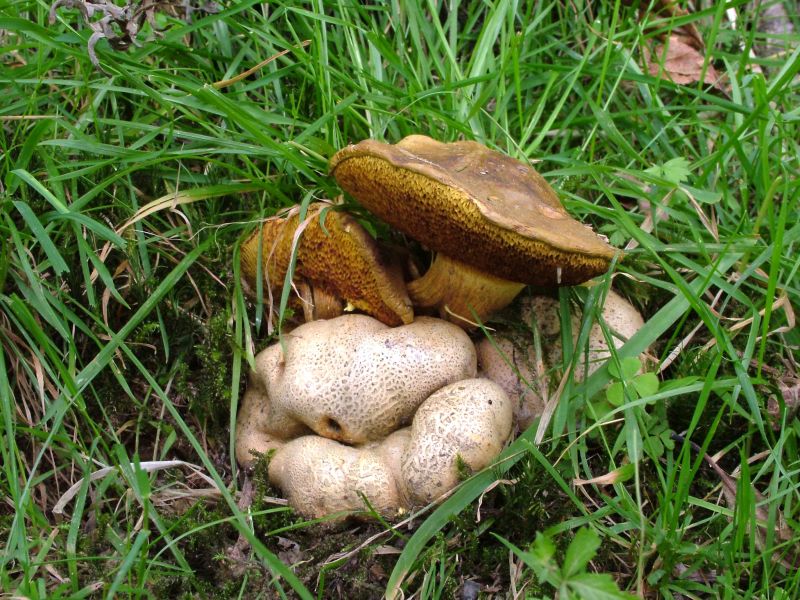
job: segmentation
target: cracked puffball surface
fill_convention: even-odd
[[[241,464],[249,464],[255,459],[250,451],[263,452],[279,446],[288,439],[309,432],[351,444],[380,440],[393,431],[409,423],[419,405],[434,392],[450,383],[475,376],[477,367],[474,346],[464,331],[452,323],[422,316],[409,325],[391,328],[366,315],[345,315],[334,319],[306,323],[285,336],[283,348],[279,343],[269,347],[257,356],[256,365],[237,420],[237,458]]]
[[[520,321],[538,329],[541,338],[541,356],[537,354],[531,330],[507,329],[495,333],[492,338],[478,341],[476,347],[480,375],[496,382],[506,391],[513,403],[517,429],[524,430],[537,418],[542,415],[549,393],[551,370],[562,363],[561,314],[559,300],[548,296],[533,296],[520,301]],[[615,291],[609,289],[601,311],[602,317],[611,332],[614,348],[618,350],[645,325],[642,315],[633,305]],[[594,322],[590,330],[586,347],[581,350],[574,372],[575,381],[581,381],[601,367],[612,355],[600,323]],[[577,343],[581,325],[582,316],[579,309],[574,308],[569,315],[573,344]]]
[[[473,378],[450,384],[430,396],[419,408],[410,427],[397,430],[382,441],[359,447],[348,446],[319,436],[304,436],[287,443],[276,452],[269,466],[270,481],[282,489],[292,507],[307,518],[317,518],[341,511],[359,511],[365,509],[362,494],[374,509],[389,519],[402,511],[438,500],[460,482],[459,463],[474,472],[489,466],[501,451],[511,432],[512,413],[511,402],[501,388],[489,380]]]

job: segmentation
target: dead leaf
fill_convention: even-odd
[[[693,22],[689,22],[673,29],[673,32],[685,38],[685,42],[699,51],[703,51],[706,48],[704,42],[697,28]],[[679,6],[677,0],[658,0],[656,8],[654,12],[669,19],[674,19],[687,16],[691,13]]]
[[[649,74],[682,85],[691,84],[700,81],[706,60],[699,50],[689,43],[690,38],[673,32],[665,44],[658,44],[652,54],[645,48],[645,60]],[[711,64],[706,64],[703,80],[705,84],[713,86],[724,92],[719,74]]]

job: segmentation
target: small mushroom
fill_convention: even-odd
[[[388,223],[438,253],[424,277],[409,283],[408,292],[416,306],[437,307],[444,318],[455,316],[463,323],[473,321],[472,309],[480,320],[510,303],[526,283],[547,287],[577,284],[605,272],[616,251],[588,227],[575,220],[566,212],[552,188],[533,168],[475,142],[442,143],[420,135],[412,135],[393,146],[370,139],[342,149],[331,159],[330,170],[341,186],[369,210]]]
[[[536,355],[534,345],[509,332],[495,334],[492,339],[485,338],[476,344],[479,374],[497,383],[506,393],[512,401],[515,423],[518,430],[523,431],[538,417],[542,414],[547,399],[548,383],[549,379],[544,372],[544,366]]]
[[[391,432],[409,423],[419,405],[435,391],[450,383],[476,376],[476,360],[474,346],[462,329],[449,322],[428,317],[419,317],[412,324],[391,328],[366,315],[344,315],[335,319],[310,322],[298,327],[285,336],[283,345],[276,344],[259,353],[256,359],[256,367],[237,420],[237,458],[244,466],[255,460],[251,451],[264,452],[295,436],[313,432],[328,438],[354,444],[382,439]]]
[[[544,335],[550,338],[547,351],[547,361],[551,366],[561,364],[563,349],[560,336],[561,326],[559,304],[557,300],[546,296],[536,296],[522,303],[521,314],[522,321],[529,324],[532,320],[531,312],[535,313],[535,320]],[[609,290],[601,311],[603,319],[611,331],[615,348],[619,349],[640,329],[644,326],[644,320],[637,309],[615,291]],[[590,329],[588,340],[588,351],[579,357],[575,374],[575,381],[581,381],[596,371],[608,360],[611,354],[607,340],[599,323],[595,322]],[[579,311],[573,311],[570,316],[573,343],[577,342],[582,317]]]
[[[274,295],[282,289],[293,251],[296,245],[296,261],[294,281],[301,297],[306,320],[335,317],[342,313],[343,301],[389,325],[409,324],[413,319],[413,310],[402,279],[402,269],[384,257],[376,242],[354,217],[323,203],[315,203],[308,207],[305,221],[300,223],[298,206],[284,214],[265,220],[261,228],[246,240],[241,246],[241,264],[243,279],[250,290],[255,289],[258,272],[259,253],[264,276]]]

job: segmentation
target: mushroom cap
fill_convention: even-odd
[[[353,444],[380,439],[410,421],[418,406],[433,392],[452,382],[476,376],[476,360],[474,346],[465,333],[456,325],[437,319],[421,317],[408,325],[391,328],[366,315],[345,315],[334,319],[307,323],[290,332],[284,339],[285,352],[278,366],[266,359],[257,363],[268,366],[259,373],[275,414],[282,419],[303,423],[319,435]],[[265,352],[282,352],[279,345],[269,348]]]
[[[446,386],[430,396],[418,409],[411,426],[411,433],[401,467],[401,480],[413,504],[433,502],[459,483],[458,459],[475,472],[489,465],[501,451],[511,432],[512,422],[512,402],[499,385],[487,379],[477,378],[463,380]]]
[[[403,282],[401,269],[394,268],[380,250],[376,242],[354,217],[344,212],[333,210],[331,204],[315,203],[308,207],[305,222],[301,225],[299,218],[299,207],[295,207],[286,214],[266,219],[258,230],[243,243],[241,249],[241,266],[243,278],[251,289],[255,289],[259,249],[261,253],[262,269],[272,290],[282,289],[294,247],[297,243],[295,277],[307,280],[313,289],[313,298],[341,298],[390,326],[413,321],[413,310]]]
[[[269,465],[269,481],[282,489],[292,507],[307,518],[318,518],[337,512],[363,510],[365,506],[360,494],[364,495],[378,512],[385,516],[392,516],[405,505],[397,487],[395,476],[390,467],[376,450],[367,448],[355,448],[318,436],[303,436],[287,443],[276,452]]]
[[[575,220],[565,211],[552,187],[531,167],[473,141],[442,143],[421,135],[405,137],[396,146],[369,139],[342,149],[331,159],[330,170],[341,186],[369,210],[391,225],[434,250],[502,278],[522,283],[546,286],[578,284],[604,272],[616,251],[588,227]]]

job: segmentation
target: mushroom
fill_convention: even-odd
[[[347,147],[334,154],[329,168],[341,186],[369,210],[388,223],[438,253],[424,276],[410,283],[407,289],[416,306],[438,309],[443,318],[456,318],[463,323],[473,322],[473,311],[480,321],[510,303],[526,283],[546,287],[578,284],[604,272],[616,251],[588,227],[571,218],[548,183],[531,167],[475,142],[442,143],[422,135],[412,135],[393,146],[370,139]]]
[[[544,336],[550,339],[546,360],[552,367],[562,362],[561,324],[559,303],[556,299],[545,296],[534,296],[528,301],[522,303],[521,318],[524,323],[532,322],[531,312],[535,315],[535,320]],[[603,319],[612,333],[615,349],[619,349],[645,324],[642,316],[636,308],[615,291],[609,289],[601,311]],[[574,376],[576,381],[581,381],[599,369],[612,355],[600,324],[595,322],[590,329],[586,351],[578,359]],[[573,311],[570,316],[573,343],[577,342],[582,317],[580,311]]]
[[[444,387],[426,399],[417,411],[410,428],[402,428],[380,441],[355,448],[320,436],[303,436],[285,444],[276,452],[269,466],[269,480],[282,489],[290,505],[304,517],[317,518],[343,511],[350,513],[364,509],[363,497],[383,516],[390,518],[407,509],[438,500],[458,484],[461,464],[475,471],[487,467],[501,451],[511,431],[511,402],[500,387],[487,379],[467,379]]]
[[[549,379],[545,373],[541,358],[536,356],[534,345],[512,331],[495,334],[491,339],[485,338],[476,344],[478,366],[480,375],[498,384],[506,393],[512,401],[515,425],[518,430],[523,431],[543,412],[547,397]]]
[[[383,256],[376,242],[352,216],[324,203],[313,203],[308,208],[305,221],[300,224],[298,205],[284,214],[265,220],[261,228],[248,238],[241,246],[241,265],[243,280],[249,289],[255,289],[258,273],[259,252],[264,276],[273,294],[282,288],[296,244],[296,261],[294,280],[302,301],[306,320],[335,317],[342,313],[342,300],[389,325],[409,324],[413,319],[413,310],[404,286],[401,269]]]
[[[257,356],[255,368],[237,420],[237,458],[242,465],[249,465],[254,459],[252,451],[263,453],[298,435],[313,432],[328,438],[354,444],[378,440],[410,422],[419,405],[435,391],[450,383],[476,376],[475,347],[461,328],[445,321],[428,317],[419,317],[411,324],[390,328],[369,316],[353,314],[329,320],[313,321],[300,326],[285,336],[283,343],[270,346]]]

